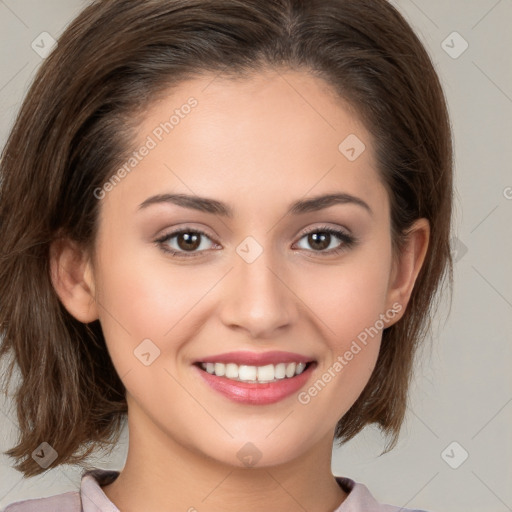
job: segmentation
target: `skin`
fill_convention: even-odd
[[[129,439],[127,462],[116,481],[102,489],[122,511],[148,510],[251,511],[267,510],[325,512],[335,510],[347,497],[331,475],[332,442],[336,423],[355,401],[368,381],[377,359],[381,336],[375,336],[306,406],[294,394],[272,405],[249,405],[232,402],[205,384],[192,366],[194,360],[229,351],[289,351],[309,356],[318,363],[303,391],[324,374],[364,329],[371,326],[396,303],[402,308],[387,325],[399,320],[404,311],[428,246],[428,221],[419,218],[402,253],[395,259],[391,249],[389,198],[375,166],[372,137],[354,113],[323,81],[304,72],[268,70],[242,80],[205,76],[182,84],[145,112],[133,149],[139,148],[154,129],[193,95],[199,104],[102,200],[94,257],[70,241],[56,242],[52,252],[52,275],[55,288],[67,310],[82,322],[100,320],[112,360],[127,390]],[[198,195],[228,203],[235,213],[232,219],[167,203],[138,208],[150,196],[172,192]],[[207,232],[195,257],[181,258],[167,254],[153,241],[174,229],[197,228]],[[326,226],[346,231],[358,240],[335,255],[325,255],[309,243],[303,231]],[[297,200],[340,191],[361,198],[372,212],[354,203],[338,204],[316,211],[286,216],[289,205]],[[337,148],[350,133],[366,144],[366,150],[352,163]],[[252,236],[264,251],[253,263],[246,263],[235,250],[247,236]],[[161,354],[147,367],[132,353],[143,339],[150,338]],[[257,447],[262,456],[254,467],[246,467],[236,454],[248,441]],[[343,242],[332,236],[329,248],[343,247]],[[166,246],[180,250],[176,236]]]

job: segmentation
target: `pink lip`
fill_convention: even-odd
[[[274,364],[296,362],[300,362],[305,363],[313,361],[313,359],[299,354],[281,351],[256,352],[244,351],[238,351],[236,352],[231,352],[210,356],[206,356],[202,359],[198,359],[195,363],[205,362],[217,363],[234,363],[238,365],[261,366],[269,364]]]
[[[235,402],[252,405],[265,405],[275,403],[299,391],[306,383],[310,377],[317,363],[312,363],[300,374],[290,378],[279,379],[275,382],[258,384],[232,380],[225,377],[219,377],[204,370],[198,365],[193,365],[193,367],[210,387],[229,399]]]

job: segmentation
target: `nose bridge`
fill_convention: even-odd
[[[248,237],[236,248],[235,267],[230,274],[230,285],[222,307],[222,321],[229,327],[238,327],[247,330],[254,337],[272,337],[276,329],[282,328],[292,323],[296,318],[296,306],[293,299],[293,295],[284,283],[287,277],[283,273],[284,265],[277,261],[270,248],[265,248],[252,237]]]

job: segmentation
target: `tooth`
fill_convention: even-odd
[[[306,364],[301,362],[302,363],[298,363],[296,367],[296,372],[294,372],[298,375],[300,374],[304,371]]]
[[[291,378],[302,373],[306,367],[306,363],[297,363],[293,362],[289,363],[270,364],[263,366],[238,365],[234,363],[209,363],[201,363],[201,367],[210,374],[214,374],[221,377],[224,376],[229,379],[242,381],[255,382],[270,382],[281,379],[287,378]]]
[[[292,362],[286,366],[286,377],[290,378],[294,376],[295,375],[296,367],[296,363]]]
[[[239,372],[238,377],[241,380],[245,381],[249,381],[256,380],[257,374],[257,368],[254,366],[241,365],[239,368]]]
[[[238,365],[233,363],[228,363],[227,365],[226,363],[225,375],[227,378],[236,379],[238,378],[239,371],[238,369]]]
[[[286,363],[280,363],[276,365],[275,366],[275,378],[277,379],[281,379],[285,378],[286,374]]]
[[[274,365],[272,364],[268,364],[270,365],[262,366],[257,368],[257,379],[260,381],[270,381],[274,380]]]
[[[215,363],[215,374],[218,376],[224,376],[225,372],[225,364],[221,363]]]

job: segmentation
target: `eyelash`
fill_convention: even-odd
[[[310,251],[323,256],[328,256],[337,255],[352,247],[358,241],[355,237],[346,233],[345,231],[339,230],[326,226],[322,226],[305,232],[300,236],[299,240],[313,233],[325,233],[336,236],[342,243],[339,247],[325,251]],[[184,251],[177,251],[169,248],[166,242],[180,234],[196,234],[211,239],[206,233],[200,230],[183,228],[179,230],[166,234],[156,240],[155,243],[162,251],[178,258],[184,258],[197,257],[202,251],[188,253]]]

